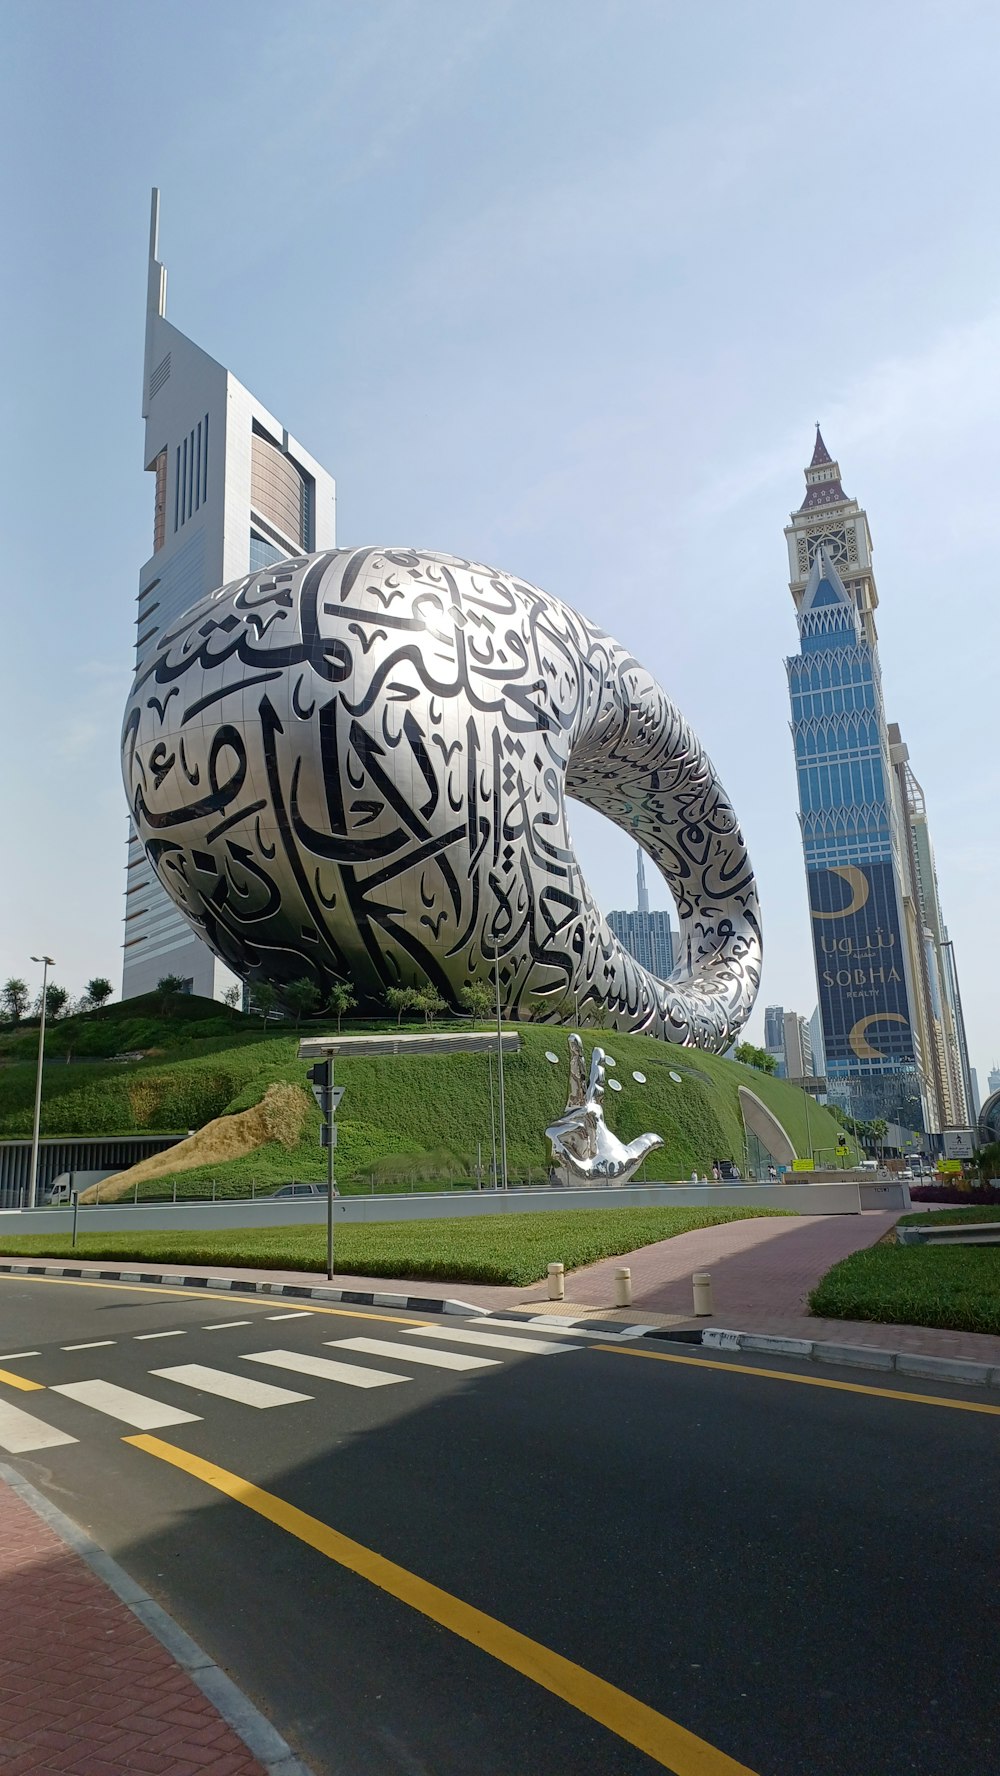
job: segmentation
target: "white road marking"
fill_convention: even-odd
[[[554,1354],[582,1349],[581,1345],[566,1343],[549,1343],[537,1338],[528,1339],[501,1334],[432,1326],[422,1326],[408,1330],[408,1335],[432,1337],[452,1342],[468,1343],[529,1354]]]
[[[272,1315],[264,1316],[268,1321],[277,1321],[295,1319],[305,1317],[313,1313],[315,1310],[298,1309],[291,1312],[285,1312]]]
[[[329,1359],[291,1351],[279,1350],[245,1354],[243,1359],[322,1378],[361,1388],[372,1388],[407,1381],[413,1378],[374,1369],[342,1363]]]
[[[262,1409],[309,1400],[311,1396],[259,1381],[254,1378],[230,1373],[199,1364],[192,1363],[153,1370],[152,1374],[201,1391],[253,1407]]]
[[[92,1341],[60,1347],[63,1351],[85,1350],[104,1347],[113,1345],[116,1341],[112,1340],[102,1340],[100,1341]]]
[[[23,1352],[9,1353],[0,1357],[0,1362],[4,1362],[23,1359],[40,1355],[40,1351],[21,1351]]]
[[[245,1319],[212,1324],[203,1327],[202,1330],[209,1330],[228,1329],[231,1327],[241,1327],[253,1324],[251,1320]]]
[[[458,1371],[463,1371],[489,1366],[498,1366],[499,1359],[467,1355],[448,1351],[424,1350],[394,1342],[362,1337],[325,1341],[330,1347],[356,1351],[371,1355],[398,1359],[427,1366]]]
[[[198,1415],[170,1406],[128,1389],[100,1380],[59,1384],[51,1390],[73,1399],[139,1430],[151,1430],[185,1422],[199,1422]]]
[[[0,1447],[10,1454],[21,1454],[56,1446],[75,1443],[77,1439],[48,1425],[22,1409],[5,1401],[0,1403]]]
[[[187,1335],[182,1329],[172,1330],[156,1331],[151,1333],[134,1335],[136,1341],[143,1341],[162,1338]]]

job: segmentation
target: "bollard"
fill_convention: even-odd
[[[700,1271],[693,1274],[692,1278],[693,1290],[693,1310],[695,1316],[710,1316],[714,1313],[711,1278],[710,1273]]]
[[[564,1265],[560,1263],[549,1263],[548,1268],[548,1295],[551,1300],[564,1300]]]
[[[620,1307],[630,1307],[632,1301],[631,1278],[631,1270],[626,1267],[620,1267],[615,1270],[615,1306]]]

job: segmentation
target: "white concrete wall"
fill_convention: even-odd
[[[655,1185],[573,1190],[529,1189],[500,1192],[446,1192],[392,1196],[351,1195],[334,1199],[335,1223],[370,1223],[622,1206],[760,1207],[785,1209],[797,1214],[855,1214],[864,1209],[907,1209],[909,1202],[904,1184],[843,1183],[698,1187]],[[151,1230],[194,1231],[326,1223],[326,1199],[318,1197],[303,1200],[264,1198],[214,1203],[117,1204],[79,1210],[78,1230],[84,1233]],[[65,1233],[72,1230],[72,1209],[0,1210],[0,1234]]]

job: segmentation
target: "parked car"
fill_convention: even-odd
[[[269,1194],[272,1199],[285,1198],[327,1197],[328,1192],[326,1184],[308,1183],[294,1183],[282,1186]],[[339,1194],[335,1186],[334,1191],[335,1196]]]

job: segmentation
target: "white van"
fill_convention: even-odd
[[[879,1163],[875,1160],[869,1159],[859,1163],[854,1169],[872,1173],[877,1173],[879,1169]]]

